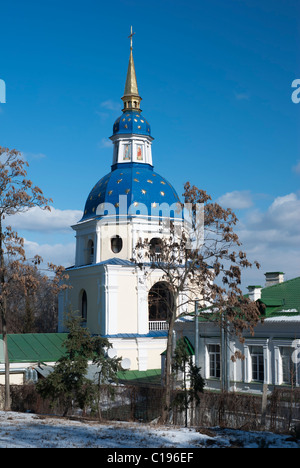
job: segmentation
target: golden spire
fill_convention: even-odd
[[[140,111],[140,102],[142,98],[139,95],[138,89],[135,69],[132,51],[133,50],[132,41],[134,34],[132,30],[132,25],[131,27],[131,33],[128,37],[130,38],[130,55],[124,92],[122,99],[124,103],[124,107],[123,112],[130,110],[135,110]]]

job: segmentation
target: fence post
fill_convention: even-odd
[[[261,419],[261,426],[265,428],[266,420],[267,404],[267,400],[268,384],[263,384],[263,391],[262,400]]]

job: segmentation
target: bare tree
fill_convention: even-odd
[[[172,222],[168,221],[168,235],[164,235],[157,244],[156,254],[153,254],[153,243],[147,239],[139,239],[134,252],[134,260],[143,270],[145,275],[151,275],[154,270],[161,272],[161,281],[167,283],[172,294],[172,300],[168,300],[168,294],[156,299],[163,301],[168,309],[167,320],[169,325],[165,365],[165,411],[163,418],[167,417],[170,406],[172,383],[172,345],[175,322],[180,316],[189,314],[194,315],[195,301],[198,300],[200,313],[208,319],[219,323],[221,327],[230,323],[236,335],[242,339],[243,330],[248,329],[252,330],[260,319],[260,313],[256,304],[245,298],[240,287],[242,270],[253,266],[248,260],[245,252],[240,249],[241,244],[234,228],[238,221],[234,213],[229,209],[225,209],[213,202],[208,194],[187,182],[184,187],[184,204],[180,205],[185,212],[185,222],[176,221]],[[198,216],[200,211],[204,216]],[[254,262],[258,269],[259,264]]]
[[[34,269],[40,264],[41,258],[37,255],[31,264],[27,264],[24,247],[24,240],[15,233],[10,226],[5,227],[3,222],[6,217],[29,210],[32,207],[37,206],[45,210],[50,210],[49,204],[52,200],[44,197],[42,190],[38,187],[33,185],[32,181],[28,179],[26,170],[28,163],[24,161],[21,155],[18,151],[0,147],[0,313],[2,329],[2,335],[4,351],[5,371],[5,410],[10,410],[10,404],[9,365],[9,360],[7,344],[7,300],[12,290],[12,286],[22,288],[25,292],[27,299],[33,294],[37,287],[36,277],[32,274]],[[56,267],[52,265],[51,267],[57,277],[62,273],[62,267]],[[54,283],[58,284],[59,278]],[[29,306],[29,300],[26,305]],[[5,258],[8,257],[9,261]]]
[[[58,321],[58,291],[67,286],[63,283],[57,284],[57,279],[69,278],[64,270],[55,272],[48,267],[50,266],[45,267],[40,258],[38,264],[36,258],[23,262],[21,258],[15,259],[6,259],[6,269],[7,297],[6,305],[7,311],[7,329],[8,333],[53,333],[57,331]],[[2,329],[0,321],[0,334]]]

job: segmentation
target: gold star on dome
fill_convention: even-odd
[[[146,194],[146,190],[143,189],[141,190],[142,194]]]

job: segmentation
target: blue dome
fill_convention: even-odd
[[[81,221],[109,214],[124,215],[136,214],[154,216],[177,218],[182,218],[182,211],[177,209],[180,200],[176,192],[170,183],[154,171],[152,166],[141,163],[120,163],[113,166],[112,171],[101,179],[98,182],[91,191],[86,202],[83,216]]]
[[[135,111],[129,110],[131,111],[124,112],[115,122],[113,126],[113,135],[120,134],[138,134],[151,136],[151,129],[149,124],[143,116],[140,111]]]

